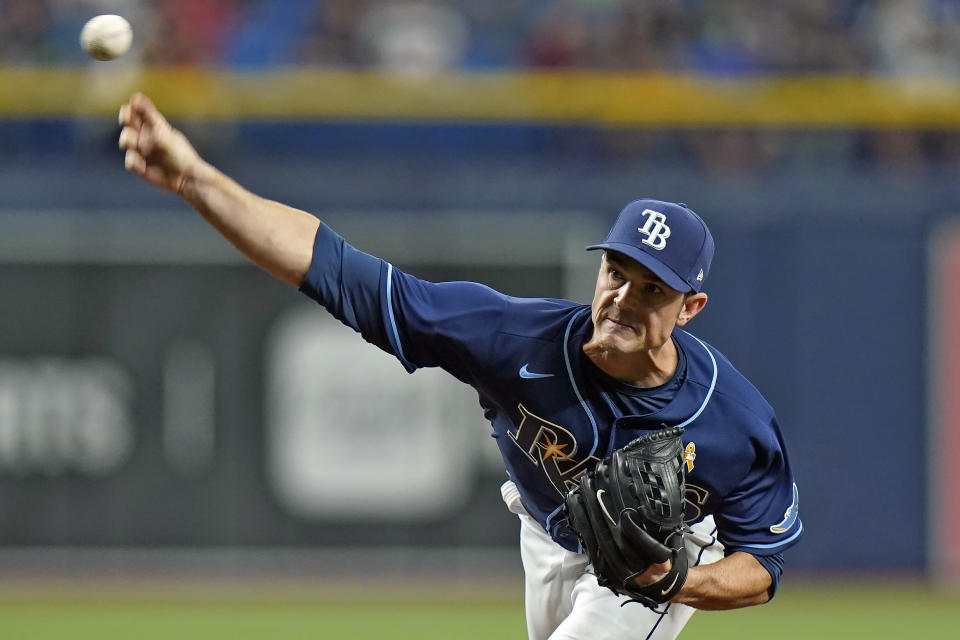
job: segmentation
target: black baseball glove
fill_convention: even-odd
[[[670,427],[641,436],[599,463],[595,469],[583,475],[578,486],[566,496],[565,509],[569,524],[578,536],[584,551],[589,557],[599,584],[655,610],[678,593],[684,584],[688,568],[683,535],[686,530],[683,519],[685,482],[683,458],[682,427]],[[651,565],[668,561],[672,563],[671,570],[652,584],[639,587],[633,580]]]

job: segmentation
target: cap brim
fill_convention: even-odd
[[[679,292],[684,293],[695,289],[665,264],[656,259],[653,255],[628,244],[611,242],[587,246],[585,250],[608,250],[620,253],[636,261],[649,269],[669,287]]]

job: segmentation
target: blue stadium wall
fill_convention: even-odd
[[[892,173],[856,157],[857,130],[781,130],[781,142],[802,150],[749,170],[716,171],[682,142],[689,131],[611,131],[596,127],[496,123],[214,122],[200,120],[181,124],[208,158],[256,192],[325,216],[390,211],[397,215],[442,216],[455,212],[525,216],[577,211],[603,226],[629,200],[642,195],[687,202],[709,220],[719,247],[708,286],[711,304],[692,329],[720,348],[755,383],[777,409],[799,481],[805,540],[788,554],[787,566],[813,570],[923,570],[927,552],[928,246],[938,229],[960,212],[960,191],[953,167],[943,164]],[[264,486],[257,418],[263,409],[252,399],[251,412],[236,411],[237,433],[223,442],[232,455],[208,478],[166,483],[148,432],[139,435],[144,444],[114,479],[86,480],[75,473],[53,479],[6,471],[0,475],[0,509],[9,515],[0,526],[3,545],[311,545],[364,544],[513,545],[515,525],[498,504],[496,473],[480,477],[469,504],[442,521],[383,527],[377,535],[359,534],[351,522],[309,523],[281,511]],[[189,266],[112,275],[93,267],[3,264],[6,312],[0,315],[0,354],[23,359],[32,353],[84,351],[83,330],[95,335],[132,330],[107,326],[89,305],[113,303],[102,285],[134,287],[146,275],[172,306],[186,280],[203,293],[238,287],[245,294],[221,298],[221,320],[233,325],[217,348],[233,355],[231,381],[240,396],[261,383],[259,345],[271,314],[290,303],[291,292],[244,267],[223,266],[217,273],[191,276]],[[188,212],[178,200],[150,189],[123,172],[112,123],[92,119],[19,119],[0,122],[0,217],[9,222],[36,211],[63,211],[79,219],[108,215],[154,218],[157,211]],[[494,285],[519,294],[561,295],[559,280],[547,271],[529,286],[494,268],[448,270],[433,264],[423,276],[490,277]],[[38,326],[27,336],[14,310],[42,299],[51,313],[78,314],[68,330]],[[79,525],[73,517],[80,509],[114,526]],[[802,148],[825,149],[821,155],[804,156]],[[151,357],[132,349],[124,358]],[[70,296],[89,296],[88,306]]]

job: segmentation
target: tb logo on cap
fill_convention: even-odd
[[[667,239],[671,233],[670,227],[666,223],[666,218],[664,214],[650,209],[646,209],[640,214],[647,217],[645,223],[642,227],[638,227],[639,232],[647,237],[641,241],[656,250],[661,250],[665,248]]]

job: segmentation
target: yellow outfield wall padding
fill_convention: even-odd
[[[111,115],[132,91],[147,92],[170,117],[263,120],[301,120],[505,122],[598,126],[616,128],[735,126],[742,127],[777,127],[960,128],[960,82],[936,79],[836,75],[747,77],[728,78],[675,74],[636,74],[587,72],[465,73],[421,76],[306,68],[254,71],[145,68],[102,63],[78,68],[42,68],[0,67],[0,118],[13,119]]]

